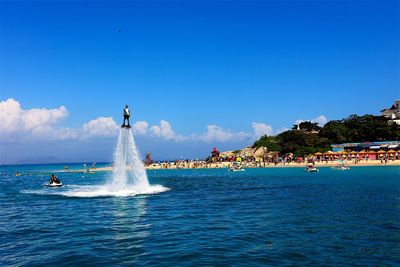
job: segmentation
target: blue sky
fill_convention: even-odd
[[[79,130],[71,138],[33,138],[36,129],[28,126],[17,134],[3,126],[1,162],[15,162],[23,159],[22,154],[28,159],[49,157],[56,151],[59,160],[110,160],[116,136],[112,134],[91,133],[89,138],[81,138],[83,125],[100,117],[110,117],[119,124],[123,105],[128,102],[133,112],[133,120],[148,122],[145,132],[136,136],[142,152],[151,151],[156,158],[203,157],[215,144],[222,149],[234,149],[251,143],[256,138],[254,122],[272,127],[261,126],[269,133],[275,133],[301,119],[313,119],[322,115],[329,120],[342,118],[352,114],[378,114],[380,109],[390,106],[394,100],[399,98],[400,45],[399,40],[399,1],[140,1],[37,1],[1,1],[1,102],[11,98],[18,103],[23,113],[33,109],[57,110],[54,119],[42,120],[40,126],[58,133],[64,129]],[[167,129],[166,136],[151,126],[161,127],[160,120],[166,121],[173,131],[173,136]],[[209,125],[217,126],[212,133],[207,130]],[[53,150],[38,149],[49,145]],[[5,132],[12,136],[3,137]],[[66,111],[59,110],[62,105]]]

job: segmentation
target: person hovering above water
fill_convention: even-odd
[[[128,105],[125,105],[125,107],[123,111],[123,114],[124,118],[123,123],[121,127],[123,128],[127,127],[125,128],[131,128],[130,123],[130,111]],[[125,122],[127,119],[128,125],[125,125]]]

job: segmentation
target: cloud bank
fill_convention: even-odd
[[[65,106],[46,108],[38,108],[26,109],[16,100],[10,98],[0,102],[0,164],[6,164],[33,162],[37,163],[93,160],[98,161],[102,160],[109,161],[120,126],[112,117],[105,116],[94,118],[77,127],[66,127],[69,112]],[[210,147],[217,146],[222,150],[237,149],[250,144],[264,135],[275,135],[287,130],[289,128],[281,128],[276,130],[269,124],[262,122],[252,122],[246,131],[237,131],[214,124],[205,125],[204,131],[185,135],[178,133],[170,122],[163,119],[158,123],[152,124],[143,120],[132,123],[132,130],[141,148],[145,151],[154,152],[155,158],[162,159],[172,159],[180,155],[188,158],[208,155]],[[322,115],[311,120],[323,124],[328,120]]]
[[[42,132],[42,130],[52,126],[59,121],[67,117],[68,113],[67,109],[63,105],[55,109],[47,109],[43,108],[39,109],[38,108],[27,110],[22,109],[20,103],[11,98],[4,101],[0,102],[0,121],[1,129],[3,133],[13,133],[17,131],[23,131]]]
[[[18,101],[10,98],[0,103],[0,136],[2,141],[11,142],[21,140],[20,138],[27,138],[30,140],[84,140],[95,137],[115,137],[118,132],[119,126],[112,117],[99,117],[89,121],[78,128],[69,128],[58,126],[60,122],[68,117],[68,110],[63,106],[51,109],[43,108],[23,109]],[[251,122],[252,131],[242,131],[236,132],[219,126],[214,124],[207,125],[205,131],[199,134],[183,135],[176,133],[170,123],[165,120],[161,120],[159,124],[151,125],[145,121],[136,121],[132,126],[133,133],[137,136],[148,136],[168,141],[179,142],[201,141],[207,143],[219,142],[220,143],[242,141],[254,141],[265,135],[269,136],[279,134],[289,128],[282,128],[275,131],[271,125],[260,122]],[[327,120],[326,116],[321,115],[311,120],[313,122],[317,122],[321,125],[325,124]],[[300,119],[295,122],[299,123],[305,120]]]
[[[114,136],[117,132],[118,127],[114,120],[110,117],[100,117],[86,123],[80,128],[74,129],[62,127],[57,127],[57,124],[69,116],[68,110],[63,106],[52,109],[43,108],[23,109],[18,101],[11,98],[0,102],[0,140],[9,142],[21,140],[22,137],[29,140],[74,140],[85,139],[97,136]]]

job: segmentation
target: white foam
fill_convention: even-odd
[[[65,190],[60,188],[54,189],[53,188],[37,190],[22,190],[21,193],[33,194],[40,195],[56,195],[68,197],[88,198],[95,197],[127,197],[141,195],[145,195],[161,193],[169,190],[169,188],[158,185],[151,185],[144,189],[139,188],[131,186],[124,189],[118,190],[110,190],[108,186],[95,186],[75,186],[75,185]]]
[[[68,197],[124,197],[142,195],[154,194],[166,191],[170,189],[159,185],[152,185],[143,190],[139,188],[133,187],[128,187],[124,189],[113,191],[115,190],[111,190],[106,186],[88,186],[75,189],[62,192],[60,192],[60,195]]]

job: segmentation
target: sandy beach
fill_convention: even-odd
[[[184,165],[177,165],[173,163],[168,164],[164,163],[157,163],[144,167],[148,170],[175,169],[210,169],[227,168],[231,166],[231,162],[210,163],[206,164],[206,163],[195,166],[194,167],[194,163],[189,163]],[[261,164],[252,162],[248,163],[242,163],[242,168],[305,168],[306,164],[304,163],[288,163],[284,164],[280,163],[276,164],[270,163]],[[376,166],[400,166],[400,160],[391,160],[386,163],[382,163],[378,160],[372,160],[368,161],[362,161],[357,163],[351,162],[346,162],[347,166],[357,167]],[[100,167],[84,169],[65,170],[59,170],[56,172],[88,172],[86,173],[95,172],[103,172],[112,171],[114,167],[108,166]],[[315,167],[332,167],[337,165],[338,163],[334,161],[329,161],[327,162],[315,162]]]

